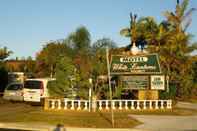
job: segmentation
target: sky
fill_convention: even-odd
[[[129,39],[121,36],[119,33],[122,28],[129,27],[129,22],[130,18],[129,16],[130,12],[136,13],[139,17],[153,16],[156,21],[160,22],[166,18],[162,15],[166,10],[173,11],[175,10],[176,0],[0,0],[0,48],[5,46],[14,53],[9,57],[11,58],[32,56],[34,58],[38,52],[42,49],[45,44],[51,40],[55,40],[62,39],[66,38],[70,33],[75,31],[79,26],[85,26],[89,31],[91,35],[91,39],[92,43],[101,38],[106,37],[111,39],[118,44],[119,47],[124,46],[129,44]],[[187,31],[188,32],[194,35],[192,41],[197,41],[197,11],[192,16],[192,23]],[[190,0],[189,8],[193,7],[197,8],[197,0]]]

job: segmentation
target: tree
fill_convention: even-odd
[[[9,51],[5,46],[4,48],[0,48],[0,92],[4,91],[4,89],[6,86],[8,82],[8,73],[6,69],[4,61],[12,52],[13,51]]]
[[[192,8],[187,11],[188,6],[189,2],[189,0],[182,0],[184,1],[180,4],[179,0],[177,0],[177,4],[176,7],[175,12],[166,11],[164,14],[173,29],[172,30],[178,33],[183,32],[185,32],[189,25],[190,25],[191,21],[191,17],[192,13],[197,9],[193,8]]]
[[[68,45],[76,51],[82,50],[86,50],[87,51],[90,47],[90,42],[91,42],[90,38],[90,34],[86,28],[87,27],[82,26],[80,27],[78,27],[75,32],[71,33],[67,40],[68,41]]]
[[[191,67],[193,62],[191,58],[191,52],[196,49],[197,45],[195,43],[193,44],[190,43],[191,35],[185,32],[191,22],[191,15],[195,10],[194,8],[190,9],[186,12],[189,0],[185,0],[180,4],[178,0],[177,3],[175,12],[172,12],[166,11],[164,15],[165,15],[167,19],[168,20],[161,23],[159,29],[160,27],[160,32],[163,31],[156,41],[156,42],[160,44],[158,49],[156,46],[149,46],[149,51],[153,52],[157,51],[158,52],[160,56],[160,60],[163,71],[165,73],[170,77],[170,83],[176,86],[177,94],[178,97],[182,98],[189,97],[191,93],[192,95],[193,82],[192,67]],[[157,36],[161,33],[159,33],[155,36]]]
[[[102,75],[107,74],[106,59],[106,47],[111,48],[109,49],[113,49],[117,47],[116,43],[111,40],[108,38],[104,38],[97,40],[94,44],[93,42],[92,49],[92,54],[93,58],[92,59],[93,73],[95,76],[96,78],[98,75]]]
[[[107,89],[108,89],[106,85],[107,85],[106,82],[99,81],[98,78],[100,76],[107,75],[107,71],[106,54],[106,47],[113,49],[116,47],[116,43],[111,40],[108,38],[104,38],[97,40],[92,46],[92,57],[91,62],[92,60],[92,75],[94,79],[95,91],[96,95],[99,96],[104,96],[105,92],[107,92],[106,88]]]
[[[56,83],[50,87],[49,88],[49,92],[51,96],[59,96],[66,97],[67,93],[68,91],[69,93],[69,88],[71,88],[71,78],[72,78],[74,74],[75,66],[74,66],[72,61],[69,57],[63,56],[65,57],[61,57],[59,61],[57,63],[55,71],[56,71],[55,77],[56,79]]]
[[[81,92],[83,92],[82,94],[86,94],[84,92],[87,92],[88,87],[89,89],[89,84],[88,80],[91,76],[92,74],[91,57],[90,42],[91,44],[90,38],[90,34],[87,29],[83,26],[78,28],[77,28],[75,32],[71,33],[67,39],[67,45],[71,48],[72,48],[74,52],[73,57],[73,61],[76,68],[76,71],[79,75],[79,79],[77,83],[78,87],[80,87]]]
[[[166,11],[164,14],[167,20],[163,21],[159,24],[151,17],[147,17],[141,18],[135,23],[131,22],[131,28],[131,29],[135,27],[135,32],[127,29],[122,30],[121,34],[128,36],[129,32],[131,37],[135,36],[135,40],[137,47],[142,45],[147,44],[147,50],[151,53],[159,53],[162,70],[166,74],[170,77],[170,83],[177,87],[177,97],[187,97],[192,94],[193,82],[192,82],[194,78],[192,74],[193,74],[192,68],[191,66],[193,62],[191,58],[191,52],[197,49],[196,43],[190,43],[191,35],[186,32],[186,30],[189,26],[191,22],[191,14],[196,10],[195,8],[187,9],[190,0],[185,0],[181,3],[177,0],[177,4],[176,7],[175,12]],[[128,50],[130,48],[130,44],[126,49]],[[132,24],[136,24],[134,27]]]
[[[37,54],[36,58],[37,72],[38,76],[43,76],[41,77],[45,76],[43,77],[49,76],[53,77],[55,74],[56,63],[58,63],[58,62],[62,56],[67,56],[67,52],[69,52],[70,48],[64,44],[58,41],[53,41],[51,42],[46,44],[41,51]]]
[[[12,52],[13,51],[8,50],[7,47],[3,47],[5,48],[0,48],[0,61],[2,61],[6,59]]]

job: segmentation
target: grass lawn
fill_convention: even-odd
[[[28,123],[34,122],[57,125],[55,124],[62,124],[68,127],[84,127],[105,128],[111,128],[111,113],[109,112],[91,112],[91,113],[84,111],[44,111],[42,107],[38,106],[32,106],[27,104],[21,103],[13,103],[5,101],[0,100],[0,123],[3,122],[30,122]],[[128,117],[129,114],[150,115],[197,115],[197,110],[185,109],[176,108],[172,110],[155,111],[151,110],[147,111],[116,111],[114,112],[115,120],[115,127],[120,128],[131,128],[137,125],[141,124],[142,123],[130,117]]]
[[[0,102],[0,123],[3,122],[27,122],[31,123],[32,122],[36,122],[46,124],[51,124],[53,125],[62,124],[68,127],[83,127],[106,128],[110,128],[112,127],[111,122],[111,116],[110,112],[91,112],[91,113],[83,111],[44,111],[42,107],[38,106],[32,106],[27,104],[21,103],[15,103],[9,102],[3,101],[5,102]],[[115,114],[115,127],[120,128],[131,128],[135,126],[140,124],[140,122],[136,120],[129,117],[128,118],[128,113],[124,113],[118,112],[116,113]]]

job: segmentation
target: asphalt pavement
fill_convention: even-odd
[[[136,126],[135,129],[145,130],[156,131],[197,131],[197,116],[170,116],[146,115],[130,115],[130,117],[134,118],[144,123],[144,124]]]

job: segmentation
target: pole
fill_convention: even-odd
[[[89,112],[91,112],[91,86],[89,89]]]
[[[107,63],[108,77],[109,91],[110,95],[111,107],[111,113],[112,125],[114,129],[114,115],[112,105],[112,93],[111,84],[110,71],[109,59],[109,55],[108,46],[106,49],[106,55]]]
[[[168,94],[169,92],[169,76],[167,74],[166,78],[167,82],[166,84],[168,85],[166,85]]]
[[[91,100],[92,94],[92,78],[89,78],[90,87],[89,88],[89,112],[91,112],[92,108],[92,98]]]

